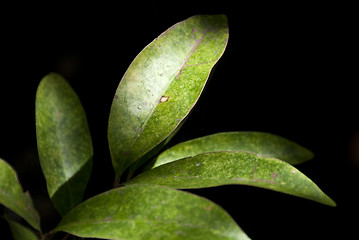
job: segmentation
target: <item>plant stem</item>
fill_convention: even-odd
[[[61,240],[65,240],[69,238],[70,236],[69,232],[67,235],[66,233],[66,236]]]
[[[120,186],[120,177],[116,177],[113,184],[113,188],[116,188]]]
[[[50,233],[43,234],[41,238],[41,240],[49,240],[53,239],[53,238],[55,234],[55,232],[48,232]],[[65,240],[69,239],[72,235],[68,233],[66,233],[66,235],[62,238],[61,239],[61,240]],[[60,236],[59,236],[55,239],[59,239]]]

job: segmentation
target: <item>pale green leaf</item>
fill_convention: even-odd
[[[139,184],[143,183],[160,185],[180,189],[201,188],[232,184],[239,184],[248,185],[265,188],[315,201],[335,207],[335,203],[325,194],[321,191],[319,187],[297,169],[285,162],[277,159],[247,152],[239,152],[217,152],[198,155],[168,163],[145,172],[134,178],[125,184]]]
[[[41,165],[46,181],[49,195],[54,205],[62,216],[75,206],[82,201],[82,197],[91,173],[93,153],[91,139],[84,110],[78,97],[71,87],[62,76],[55,73],[50,73],[42,79],[39,85],[36,96],[36,130],[39,156]]]
[[[30,229],[14,221],[7,219],[6,219],[9,225],[14,240],[39,240],[40,238]]]
[[[117,176],[121,175],[128,167],[162,142],[175,130],[195,105],[204,87],[212,68],[224,52],[228,39],[227,18],[223,15],[200,15],[192,17],[173,26],[163,33],[145,48],[141,52],[130,65],[119,85],[114,98],[109,119],[108,136],[113,165]]]
[[[244,240],[249,239],[246,235],[234,221],[221,207],[210,201],[201,197],[184,192],[164,187],[147,185],[132,185],[111,190],[94,197],[81,204],[67,214],[55,229],[54,231],[64,231],[81,237],[132,240],[142,239],[147,240],[157,240],[161,239],[172,240],[178,239],[195,240],[222,240],[231,239]]]
[[[168,149],[160,154],[155,160],[152,167],[156,167],[182,158],[191,157],[200,154],[221,151],[246,151],[277,158],[292,164],[298,164],[310,160],[314,155],[311,151],[291,141],[279,136],[273,134],[261,132],[225,132],[223,133],[218,133],[180,143]]]
[[[29,193],[24,193],[15,172],[10,165],[5,162],[4,160],[0,159],[0,204],[2,204],[23,218],[33,227],[38,230],[40,230],[40,218],[38,213],[34,207]]]

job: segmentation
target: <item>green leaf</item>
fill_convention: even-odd
[[[93,153],[91,139],[84,110],[77,95],[63,77],[55,73],[50,73],[42,79],[39,85],[36,96],[36,129],[39,157],[42,170],[46,179],[47,187],[49,195],[54,205],[61,215],[65,214],[76,205],[81,202],[88,181],[91,174]]]
[[[10,227],[11,232],[14,239],[15,240],[39,240],[40,238],[30,229],[14,221],[7,219],[6,219]]]
[[[217,152],[204,154],[175,161],[155,168],[139,175],[125,184],[139,184],[143,183],[160,185],[179,189],[202,188],[230,184],[239,184],[248,185],[265,188],[292,195],[305,198],[335,207],[335,203],[326,195],[307,177],[298,170],[286,162],[273,158],[247,152],[242,152]]]
[[[39,215],[33,205],[32,200],[28,192],[24,193],[21,186],[19,182],[16,174],[9,164],[7,164],[4,160],[0,159],[0,204],[2,204],[6,207],[10,209],[23,218],[33,227],[38,230],[40,230],[40,220]]]
[[[221,239],[236,239],[244,240],[249,239],[234,221],[221,207],[210,201],[201,197],[184,192],[158,186],[144,185],[132,185],[111,190],[94,197],[84,202],[67,214],[55,229],[54,231],[64,231],[81,237],[115,239],[144,239],[148,240],[167,239],[210,240]]]
[[[180,129],[184,123],[188,119],[188,115],[173,132],[163,141],[155,147],[148,152],[142,157],[140,159],[130,166],[129,171],[127,178],[130,179],[135,174],[136,170],[140,168],[143,164],[147,162],[159,153],[162,148],[170,142],[170,141]],[[148,168],[152,168],[149,166],[153,166],[151,164],[147,164],[149,165],[145,167]]]
[[[227,18],[223,15],[200,15],[192,17],[173,26],[163,33],[145,48],[141,52],[130,65],[119,85],[114,98],[109,119],[108,136],[113,165],[117,176],[121,175],[125,169],[167,138],[185,118],[196,103],[203,89],[212,68],[224,52],[228,39]]]
[[[153,167],[157,167],[164,164],[183,158],[192,157],[199,154],[221,151],[246,151],[277,158],[292,164],[300,164],[313,158],[314,154],[309,150],[291,141],[279,136],[273,134],[261,132],[227,132],[223,133],[219,133],[187,141],[176,145],[161,153],[155,161]]]

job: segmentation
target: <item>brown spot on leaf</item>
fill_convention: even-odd
[[[169,99],[169,97],[163,96],[162,96],[159,101],[161,103],[167,102]]]
[[[60,116],[62,115],[60,110],[58,109],[56,109],[56,117],[58,118],[62,117]]]
[[[205,206],[205,210],[210,211],[213,207],[215,205],[212,204],[210,205],[206,207]]]

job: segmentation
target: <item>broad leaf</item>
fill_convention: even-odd
[[[221,207],[210,201],[192,194],[164,187],[147,185],[132,185],[111,190],[94,197],[84,202],[67,214],[59,224],[54,231],[64,231],[81,237],[115,239],[139,239],[154,240],[161,239],[216,240],[233,239],[244,240],[249,239],[234,221]]]
[[[40,220],[39,215],[35,209],[33,205],[32,200],[28,192],[24,193],[20,184],[18,180],[15,172],[4,160],[0,159],[0,204],[2,204],[23,218],[33,227],[38,230],[40,230]]]
[[[224,52],[228,39],[227,18],[222,15],[207,16],[202,15],[192,17],[173,26],[163,33],[145,48],[141,52],[130,65],[119,85],[114,98],[109,119],[108,136],[113,165],[117,176],[121,175],[125,169],[167,138],[186,117],[197,101],[203,89],[212,68]]]
[[[298,170],[286,162],[273,158],[251,153],[238,151],[240,152],[217,152],[204,154],[175,161],[155,168],[139,175],[125,184],[139,184],[143,183],[161,185],[179,189],[202,188],[230,184],[241,184],[255,186],[265,188],[292,195],[305,198],[335,207],[335,203],[326,195],[307,177]]]
[[[187,141],[176,145],[170,148],[159,155],[153,164],[153,168],[182,158],[191,157],[200,154],[221,151],[246,151],[277,158],[292,164],[298,164],[310,160],[314,156],[311,151],[291,141],[279,136],[273,134],[261,132],[225,132],[211,135]]]
[[[39,240],[40,238],[30,229],[14,221],[7,219],[6,219],[10,227],[11,232],[14,239],[15,240]]]
[[[39,157],[42,170],[46,179],[48,192],[54,205],[61,215],[65,214],[76,205],[82,201],[82,197],[91,173],[93,153],[91,139],[84,110],[77,95],[63,77],[55,73],[51,73],[42,79],[37,90],[36,101],[36,129]]]

